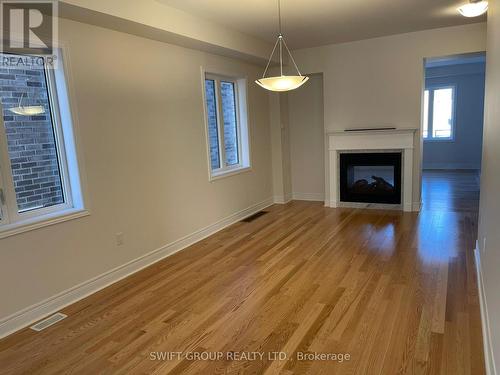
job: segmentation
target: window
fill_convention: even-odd
[[[423,138],[426,140],[451,140],[454,138],[455,94],[455,87],[436,87],[436,88],[427,88],[424,93],[424,108],[423,131]]]
[[[62,73],[62,69],[52,69],[47,67],[43,56],[16,55],[0,53],[0,141],[0,234],[5,230],[39,221],[63,213],[68,214],[68,210],[81,206],[81,196],[76,169],[74,144],[72,139],[71,120],[67,118],[68,108],[60,109],[59,99],[65,98],[66,93],[57,89],[65,88],[65,82],[57,84],[56,80]],[[66,116],[63,127],[61,112]]]
[[[208,153],[210,168],[210,178],[212,179],[244,170],[250,167],[249,158],[248,135],[246,115],[246,83],[244,79],[237,79],[210,74],[204,74],[204,80],[205,84],[204,91],[206,117]]]

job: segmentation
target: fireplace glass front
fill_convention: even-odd
[[[389,204],[401,204],[401,166],[402,152],[391,152],[389,153],[340,153],[340,200],[344,202],[378,203]]]

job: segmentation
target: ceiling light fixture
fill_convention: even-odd
[[[471,0],[470,3],[464,5],[458,8],[458,11],[465,17],[477,17],[487,12],[488,8],[488,1],[475,0]]]
[[[281,19],[281,9],[280,0],[278,0],[279,33],[278,37],[273,49],[265,70],[261,79],[254,81],[260,86],[270,91],[281,92],[293,90],[298,88],[304,84],[309,78],[301,74],[286,43],[282,34]],[[279,47],[280,76],[266,77],[266,74],[271,62],[277,47]],[[298,74],[299,75],[283,75],[283,46],[285,48]]]
[[[9,109],[11,112],[17,115],[26,116],[31,116],[43,114],[45,113],[45,109],[42,105],[38,105],[24,106],[22,104],[23,99],[26,93],[23,93],[20,98],[18,106]]]

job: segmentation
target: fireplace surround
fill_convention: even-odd
[[[326,179],[327,195],[325,204],[330,207],[339,207],[344,206],[355,207],[399,209],[406,211],[418,211],[419,207],[413,204],[414,145],[416,129],[385,129],[383,130],[343,131],[336,131],[327,134],[328,140],[328,162],[326,170]],[[341,156],[352,153],[366,153],[370,154],[383,153],[399,154],[401,170],[399,174],[401,179],[399,196],[401,203],[385,203],[363,200],[358,196],[357,200],[350,199],[341,194]],[[371,176],[380,177],[373,173],[357,180],[367,180],[361,184],[367,188],[376,181]],[[371,188],[382,188],[386,184],[379,180],[379,185]],[[357,168],[357,173],[368,172],[361,168]]]

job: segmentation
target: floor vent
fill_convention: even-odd
[[[66,318],[67,318],[67,315],[61,313],[57,313],[45,319],[30,327],[30,329],[31,329],[38,332],[43,330],[53,325]]]
[[[267,211],[260,211],[240,221],[247,223],[249,223],[264,215],[268,213]]]

